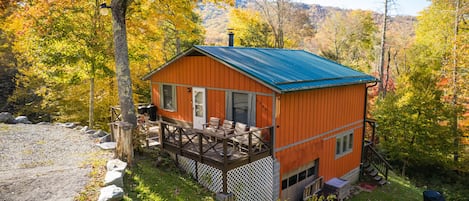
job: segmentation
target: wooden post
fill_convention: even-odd
[[[227,171],[225,167],[224,167],[222,171],[223,187],[223,193],[226,194],[228,193],[227,190],[228,192],[227,187]]]

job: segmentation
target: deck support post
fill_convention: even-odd
[[[223,183],[223,193],[226,194],[228,193],[227,190],[228,192],[227,187],[227,179],[228,181],[227,176],[227,172],[226,170],[222,170],[222,175],[223,179],[222,177]]]
[[[222,172],[223,182],[223,193],[226,194],[228,193],[227,186],[227,164],[228,160],[227,155],[227,138],[223,139],[223,168]]]

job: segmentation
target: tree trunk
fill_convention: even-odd
[[[119,100],[123,121],[130,124],[133,131],[136,127],[137,121],[132,94],[132,86],[131,79],[128,56],[128,48],[126,34],[126,26],[125,19],[127,4],[128,4],[127,0],[112,0],[111,4],[112,10],[113,25],[115,58],[117,82],[118,84],[118,92]],[[125,152],[117,155],[121,157],[127,156],[127,161],[130,165],[133,159],[132,138],[132,132],[125,132],[124,140],[121,140],[117,143],[127,143],[120,146],[125,147],[131,147],[123,150]]]
[[[89,127],[91,130],[94,126],[94,95],[95,85],[94,76],[90,77],[90,86],[89,109]]]
[[[379,72],[380,73],[379,80],[380,78],[381,82],[379,82],[379,92],[381,97],[384,97],[385,93],[384,92],[384,68],[385,44],[386,38],[387,20],[387,16],[388,0],[385,0],[385,4],[383,18],[382,30],[381,41],[380,57]]]

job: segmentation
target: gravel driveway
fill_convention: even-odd
[[[0,124],[0,201],[15,201],[52,200],[56,201],[63,200],[71,200],[81,192],[89,180],[88,173],[92,170],[85,163],[92,154],[99,150],[94,144],[93,140],[89,139],[87,135],[83,134],[79,131],[58,126],[48,125],[32,125],[18,124],[12,125],[4,124]]]

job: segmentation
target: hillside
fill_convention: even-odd
[[[227,42],[227,32],[229,20],[229,6],[216,6],[212,4],[208,4],[204,5],[200,5],[198,12],[200,13],[202,19],[202,23],[206,30],[205,39],[205,45],[225,45]],[[294,3],[295,8],[306,11],[308,14],[311,25],[315,30],[315,32],[318,32],[324,21],[329,14],[333,12],[341,12],[345,13],[353,11],[348,9],[342,9],[335,7],[327,7],[314,4]],[[408,34],[408,36],[413,37],[414,35],[414,23],[416,22],[416,18],[411,16],[394,16],[390,18],[390,30],[394,27],[400,27],[401,31]],[[237,7],[245,7],[254,0],[245,0],[241,1],[237,0]],[[382,14],[376,13],[375,12],[374,17],[375,22],[379,25],[382,20]],[[301,49],[308,49],[308,47],[298,47]]]

